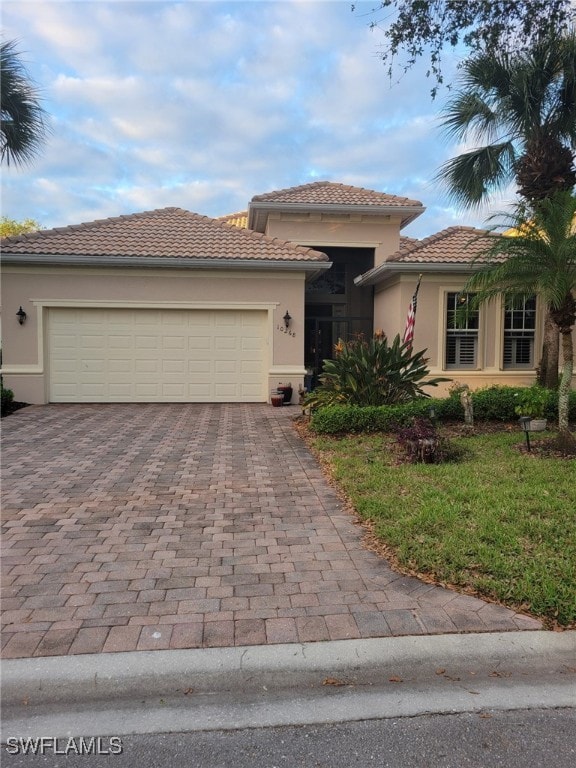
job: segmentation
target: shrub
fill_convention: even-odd
[[[390,432],[410,423],[414,417],[424,417],[428,415],[431,401],[427,399],[420,399],[403,405],[389,406],[370,406],[364,407],[352,405],[333,405],[320,408],[312,413],[311,422],[311,429],[318,433],[328,434],[370,432]]]
[[[13,403],[14,397],[12,390],[4,388],[3,384],[0,381],[0,407],[1,415],[5,415],[10,412]]]
[[[516,416],[515,409],[518,403],[518,395],[522,391],[523,387],[495,386],[489,387],[477,390],[471,392],[474,412],[474,418],[480,421],[502,421],[507,422],[516,420]]]
[[[464,448],[457,445],[438,433],[436,426],[430,419],[415,418],[410,426],[405,427],[398,432],[397,441],[403,449],[408,463],[421,463],[434,464],[460,461],[467,456],[467,452]]]
[[[487,388],[476,390],[471,393],[473,402],[475,419],[482,421],[503,421],[507,422],[516,421],[519,415],[516,409],[522,403],[524,399],[533,400],[533,393],[536,387],[528,387],[491,386]],[[543,417],[555,422],[558,417],[558,392],[551,390],[542,390],[538,387],[539,392],[537,397],[542,399],[543,404],[541,408]],[[569,418],[572,422],[576,421],[576,391],[571,391],[569,401]]]
[[[324,361],[319,387],[305,399],[305,404],[313,409],[321,406],[341,404],[361,406],[373,406],[402,403],[429,396],[422,388],[423,384],[433,386],[450,379],[436,378],[424,381],[429,372],[424,358],[425,350],[413,354],[410,345],[402,343],[398,334],[390,346],[385,335],[376,335],[368,341],[361,337],[345,342],[340,340],[336,346],[334,359]]]
[[[546,389],[537,385],[523,389],[519,394],[515,411],[516,415],[521,416],[527,416],[533,418],[543,418],[551,393]]]
[[[463,421],[464,414],[458,392],[454,392],[447,398],[419,398],[404,404],[365,407],[341,405],[326,406],[320,407],[312,413],[310,425],[314,432],[325,434],[337,434],[367,432],[392,432],[410,424],[414,418],[429,418],[431,407],[434,411],[434,419],[439,422]],[[472,392],[475,421],[486,421],[517,422],[515,411],[519,395],[524,388],[520,387],[494,386]],[[557,393],[549,392],[545,414],[546,418],[553,420],[557,419]],[[570,393],[570,420],[576,423],[576,390]]]
[[[414,419],[412,425],[404,428],[399,431],[397,438],[398,442],[403,449],[409,462],[414,463],[437,463],[441,461],[440,439],[434,426],[430,420],[419,418],[421,419]]]

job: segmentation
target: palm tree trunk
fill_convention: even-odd
[[[561,336],[562,340],[563,365],[559,388],[558,407],[558,416],[559,440],[567,445],[574,446],[575,441],[569,430],[569,397],[571,386],[573,371],[573,346],[571,329],[563,329]]]
[[[559,378],[559,333],[557,325],[552,318],[549,309],[545,316],[544,333],[542,355],[538,368],[537,381],[541,386],[554,390],[558,388]]]

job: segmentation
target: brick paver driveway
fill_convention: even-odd
[[[540,623],[502,608],[400,575],[361,544],[362,531],[348,514],[292,426],[296,408],[277,409],[266,405],[55,405],[26,408],[3,420],[3,627],[3,654],[5,658],[137,650],[241,645],[413,634],[540,628]]]

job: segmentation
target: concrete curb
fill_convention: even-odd
[[[456,635],[417,636],[295,644],[164,651],[151,651],[8,660],[2,663],[2,706],[69,705],[74,703],[135,697],[162,697],[193,690],[197,693],[249,692],[321,687],[328,677],[347,684],[371,685],[389,682],[392,677],[421,683],[445,675],[454,678],[460,675],[504,676],[512,674],[528,677],[538,674],[566,674],[576,666],[576,631],[560,633],[535,631]]]

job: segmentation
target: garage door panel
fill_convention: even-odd
[[[138,326],[147,325],[156,327],[161,324],[162,314],[160,310],[149,310],[141,309],[134,312],[134,324]]]
[[[146,399],[152,401],[160,398],[160,390],[158,384],[153,382],[138,382],[133,386],[133,391],[136,399]]]
[[[86,381],[79,385],[79,393],[81,397],[88,398],[101,398],[106,394],[105,389],[105,384],[94,381]]]
[[[187,313],[186,321],[189,327],[197,328],[199,332],[203,329],[208,330],[212,325],[212,321],[211,314],[208,312],[195,310],[194,317]]]
[[[241,349],[245,352],[251,351],[249,352],[261,353],[263,346],[263,342],[261,338],[245,337],[241,339]]]
[[[56,373],[73,373],[77,370],[77,365],[76,360],[67,358],[62,358],[53,362],[53,367]]]
[[[168,375],[180,375],[186,373],[186,362],[183,360],[162,360],[162,373]]]
[[[188,362],[188,370],[187,372],[189,377],[197,376],[204,374],[210,376],[212,373],[213,362],[210,360],[194,360]]]
[[[134,344],[135,348],[140,350],[153,349],[158,349],[160,345],[160,340],[157,336],[153,335],[145,336],[136,334],[134,337]]]
[[[181,336],[174,336],[162,335],[162,345],[164,350],[182,350],[186,349],[187,343],[187,337]]]
[[[267,314],[261,311],[195,310],[158,310],[54,309],[49,314],[48,348],[50,377],[50,401],[57,402],[163,401],[201,402],[264,401],[267,393],[264,359],[266,350]]]
[[[122,399],[131,397],[131,385],[125,384],[110,383],[109,388],[110,395],[115,398]]]
[[[110,374],[121,374],[132,373],[133,369],[133,362],[129,360],[123,359],[110,359],[108,365],[108,370]]]
[[[240,370],[241,374],[262,374],[262,366],[260,360],[242,360],[240,364]]]
[[[106,364],[105,360],[101,359],[81,359],[81,370],[86,373],[101,373],[105,372],[106,368]]]
[[[234,375],[234,376],[238,373],[236,361],[215,360],[214,371],[217,374],[225,374]]]
[[[180,401],[186,397],[187,387],[184,383],[176,383],[172,384],[168,383],[163,383],[162,390],[163,396],[171,400]]]
[[[238,322],[237,313],[229,312],[227,313],[221,313],[214,316],[214,326],[217,328],[225,327],[227,328],[235,326]]]
[[[208,382],[204,382],[202,383],[190,383],[188,386],[188,397],[191,402],[200,402],[204,401],[208,402],[212,394],[212,385]]]
[[[106,342],[104,338],[101,334],[93,335],[95,334],[83,334],[80,338],[80,343],[83,348],[89,348],[102,349],[106,346]]]
[[[137,359],[135,362],[135,371],[137,374],[150,373],[155,374],[159,373],[159,367],[157,359]]]
[[[233,337],[225,336],[214,336],[214,347],[215,351],[222,350],[228,351],[236,349],[239,340]]]
[[[53,344],[58,348],[70,348],[74,349],[76,347],[77,341],[76,335],[72,333],[66,334],[56,333],[53,337]]]
[[[111,334],[109,338],[109,348],[113,349],[124,350],[131,348],[132,338],[127,335],[123,335]]]
[[[188,346],[189,350],[210,350],[212,346],[212,341],[211,337],[205,336],[191,336],[188,340]]]
[[[236,399],[237,395],[237,384],[234,382],[225,382],[221,383],[216,383],[214,388],[215,392],[217,398],[224,398],[227,400],[232,400]]]

